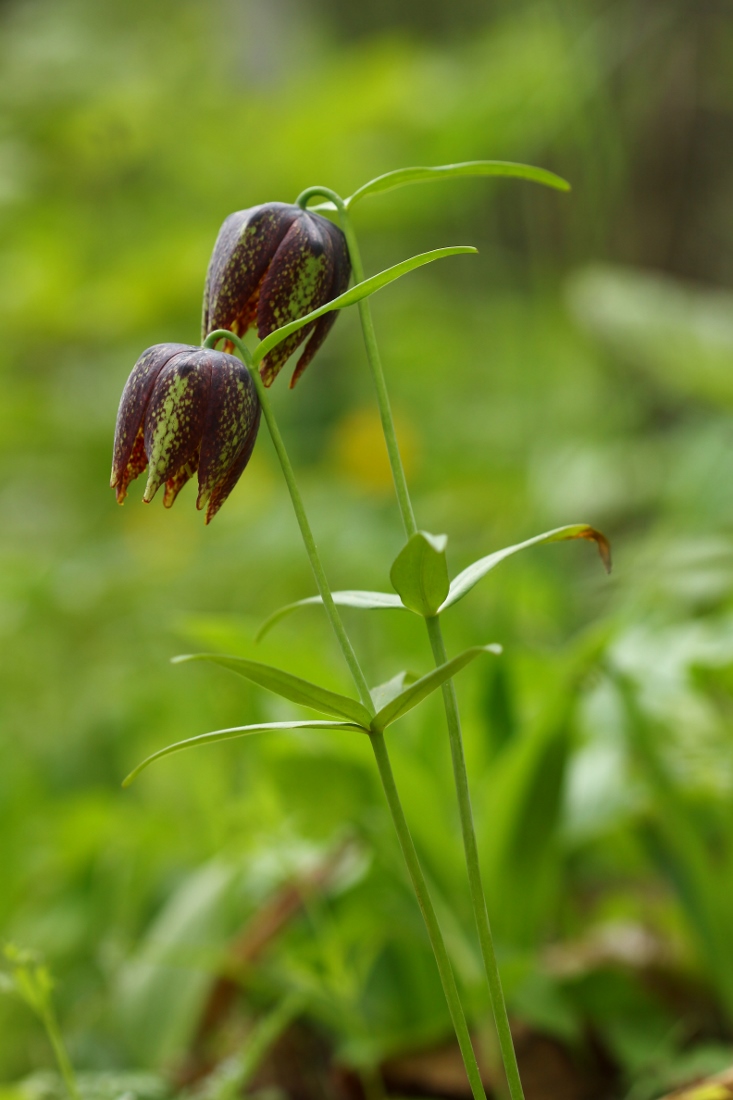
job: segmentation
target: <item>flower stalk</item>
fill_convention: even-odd
[[[342,721],[249,724],[182,740],[149,756],[124,781],[125,786],[154,759],[195,745],[282,728],[329,728],[361,732],[369,736],[385,795],[418,904],[421,909],[474,1100],[486,1100],[480,1072],[446,948],[401,803],[384,738],[385,728],[442,686],[470,892],[503,1063],[512,1100],[524,1100],[483,890],[457,699],[451,676],[480,654],[501,652],[497,645],[473,646],[448,661],[439,616],[508,555],[540,543],[579,538],[595,540],[605,565],[610,570],[609,542],[588,524],[567,525],[482,557],[450,581],[445,556],[445,537],[418,530],[402,462],[383,369],[367,297],[413,269],[447,256],[477,252],[472,246],[451,246],[416,255],[365,280],[358,243],[349,215],[351,204],[365,195],[431,179],[472,175],[515,176],[567,191],[568,183],[543,169],[501,161],[476,161],[442,166],[399,169],[370,181],[345,200],[329,188],[311,186],[293,204],[269,203],[230,215],[221,228],[207,273],[203,310],[204,346],[157,345],[142,354],[127,382],[118,413],[111,483],[122,503],[129,483],[149,466],[146,501],[165,483],[165,505],[170,506],[184,483],[198,473],[198,508],[206,506],[208,523],[233,489],[251,456],[263,412],[287,485],[319,594],[280,610],[268,623],[301,605],[322,601],[362,702],[259,662],[213,654],[188,655],[175,660],[211,660],[290,700]],[[407,540],[389,575],[397,593],[331,592],[267,390],[294,350],[307,339],[291,382],[291,388],[318,350],[340,310],[357,303],[395,488]],[[364,608],[399,607],[424,617],[436,667],[406,686],[403,673],[371,692],[337,608],[337,603]],[[321,209],[336,212],[342,227],[306,207],[315,194],[329,200]],[[256,326],[260,343],[251,353],[241,338]],[[227,350],[237,348],[243,362],[215,348],[222,339]],[[352,267],[356,282],[347,290]]]
[[[370,739],[382,786],[416,898],[425,923],[474,1100],[487,1100],[465,1016],[445,944],[401,802],[383,732],[371,731]],[[324,607],[363,704],[372,715],[375,710],[367,682],[333,599],[291,463],[276,421],[267,390],[248,348],[235,333],[220,329],[209,334],[204,344],[204,348],[213,348],[221,340],[228,340],[238,349],[256,387],[265,420],[283,472],[308,557]]]
[[[501,982],[482,880],[457,698],[453,681],[448,679],[442,690],[464,849],[473,909],[496,1028],[511,1100],[525,1100]],[[358,305],[364,343],[374,386],[397,499],[407,539],[417,532],[417,525],[397,439],[391,406],[368,299],[362,299]],[[305,208],[310,198],[320,195],[331,201],[337,209],[342,230],[346,239],[355,280],[362,283],[365,276],[357,239],[345,201],[334,190],[316,185],[307,189],[295,201]],[[445,662],[447,654],[438,615],[424,618],[436,666]]]

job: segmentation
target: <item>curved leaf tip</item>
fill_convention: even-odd
[[[142,771],[155,761],[183,750],[205,744],[211,744],[265,732],[277,732],[309,729],[344,730],[369,733],[368,726],[350,721],[330,721],[318,719],[309,719],[302,721],[293,721],[262,723],[238,727],[233,727],[194,736],[172,744],[158,750],[147,757],[128,774],[121,784],[123,788],[129,787]]]
[[[397,595],[393,593],[374,592],[358,590],[332,591],[332,597],[335,605],[365,610],[384,609],[408,610]],[[274,625],[295,610],[307,606],[322,605],[322,599],[320,595],[306,598],[280,608],[269,616],[259,629],[255,637],[255,642],[259,643]]]
[[[584,539],[595,542],[606,573],[610,575],[612,568],[612,560],[610,543],[603,533],[588,525],[586,525],[574,535],[570,537]]]

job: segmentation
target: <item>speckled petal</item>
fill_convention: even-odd
[[[190,461],[183,466],[170,478],[166,480],[163,501],[165,508],[171,508],[179,493],[185,484],[195,475],[198,464],[198,452]]]
[[[261,409],[258,402],[256,415],[240,452],[234,464],[214,488],[209,499],[205,519],[205,524],[209,524],[235,486],[251,458],[258,432]]]
[[[298,206],[281,203],[269,203],[231,214],[223,223],[214,247],[207,274],[203,310],[203,340],[211,332],[219,328],[229,329],[242,336],[255,321],[259,289],[268,267],[293,222],[301,214]]]
[[[347,290],[351,274],[351,267],[346,240],[342,231],[332,223],[328,222],[331,247],[334,258],[334,270],[331,288],[325,300],[330,301],[343,293]],[[326,314],[318,320],[299,359],[290,382],[290,388],[293,388],[325,340],[339,314],[338,310]]]
[[[211,385],[207,416],[204,427],[199,465],[199,492],[196,507],[203,508],[217,488],[237,465],[254,429],[255,437],[260,415],[260,405],[254,385],[246,367],[235,357],[223,353],[211,352]],[[244,468],[243,464],[238,470],[237,478]],[[229,490],[233,487],[236,479],[230,483]],[[224,501],[221,497],[218,507]]]
[[[141,425],[136,438],[129,459],[121,475],[116,482],[112,480],[112,487],[116,489],[116,499],[118,504],[122,504],[126,497],[129,484],[143,472],[147,466],[147,458],[144,445],[144,433]]]
[[[126,495],[128,486],[145,468],[147,464],[141,431],[147,406],[158,376],[165,365],[176,354],[194,349],[188,345],[167,343],[156,345],[148,349],[140,356],[131,373],[124,388],[119,407],[115,432],[111,486],[117,490],[117,500],[121,504]]]
[[[143,499],[150,503],[161,484],[175,478],[181,469],[193,460],[200,446],[207,412],[211,377],[210,358],[212,353],[196,349],[173,357],[159,374],[147,408],[144,427],[145,448],[150,466],[148,480]]]
[[[262,339],[274,330],[324,304],[328,299],[334,272],[334,259],[328,221],[320,216],[301,211],[283,240],[268,270],[260,291],[257,317],[259,338]],[[314,328],[312,324],[291,335],[264,358],[261,368],[261,375],[265,384],[269,386],[289,357]]]

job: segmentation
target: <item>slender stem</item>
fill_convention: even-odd
[[[266,422],[285,478],[300,531],[319,592],[339,645],[347,663],[364,706],[373,714],[374,708],[367,682],[333,599],[295,478],[294,472],[274,415],[267,390],[258,371],[252,367],[251,353],[244,343],[234,334],[225,330],[217,330],[208,336],[204,346],[213,347],[218,340],[226,338],[236,345],[244,360],[256,388]]]
[[[71,1100],[81,1100],[75,1074],[66,1050],[53,1006],[49,1001],[41,1011],[42,1020],[55,1055],[58,1066]]]
[[[442,688],[465,856],[473,908],[496,1027],[511,1100],[524,1100],[523,1092],[501,982],[481,876],[457,699],[454,685],[451,679]],[[388,393],[368,300],[364,299],[358,304],[367,356],[373,379],[402,521],[408,538],[418,530],[398,445]],[[322,194],[336,204],[349,251],[355,278],[359,282],[364,280],[364,271],[357,240],[345,203],[333,192],[325,188],[309,188],[297,201],[304,206],[312,195]],[[439,618],[426,618],[426,625],[436,665],[444,663],[447,657]]]
[[[474,1097],[486,1098],[472,1045],[470,1035],[439,925],[427,888],[397,790],[383,733],[372,733],[371,740],[385,795],[387,799],[408,870],[422,913],[433,949],[452,1020]]]
[[[398,444],[391,407],[368,298],[357,303],[367,355],[376,389],[381,422],[400,510],[408,538],[417,531],[417,527]],[[297,203],[304,206],[312,195],[321,194],[330,199],[338,209],[341,225],[346,239],[355,281],[362,282],[365,276],[357,239],[344,202],[336,193],[326,188],[316,187],[307,189],[298,198]]]
[[[474,913],[504,1067],[512,1100],[521,1100],[523,1093],[493,940],[482,881],[457,698],[453,679],[443,684],[442,690],[459,811],[464,849]],[[425,620],[436,666],[448,660],[439,618],[435,616]]]
[[[396,786],[383,733],[371,733],[370,739],[385,795],[416,897],[426,925],[452,1021],[460,1047],[474,1100],[487,1100],[468,1027],[442,934],[419,862]],[[212,347],[221,339],[228,339],[237,346],[255,384],[269,431],[284,474],[305,546],[323,603],[364,705],[373,715],[374,709],[367,683],[332,597],[291,464],[271,407],[268,392],[252,362],[250,351],[236,335],[225,330],[217,330],[206,337],[205,346]]]

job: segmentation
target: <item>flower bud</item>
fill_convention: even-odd
[[[273,331],[330,301],[347,290],[351,269],[346,240],[341,230],[326,218],[290,204],[269,203],[231,214],[223,224],[214,247],[207,274],[203,308],[203,338],[216,329],[228,329],[241,337],[255,324],[262,340]],[[260,370],[265,385],[270,385],[289,357],[304,340],[308,339],[289,384],[292,388],[325,339],[336,319],[334,310],[284,340],[264,358]]]
[[[198,471],[197,509],[207,505],[206,524],[213,518],[237,482],[251,456],[258,431],[261,409],[255,387],[246,367],[233,356],[221,352],[180,344],[160,344],[147,349],[137,361],[123,391],[117,418],[111,481],[119,503],[123,502],[130,482],[150,466],[143,500],[150,503],[159,487],[165,482],[164,505],[170,508],[183,485]]]

